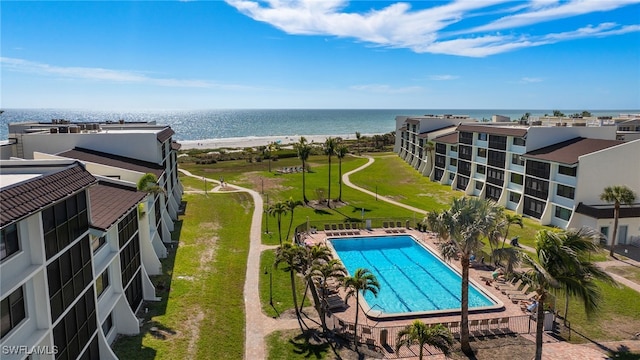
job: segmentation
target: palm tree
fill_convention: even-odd
[[[445,224],[444,220],[444,213],[436,211],[429,211],[423,221],[429,230],[436,233],[437,237],[446,242],[449,238],[449,233],[448,228]]]
[[[327,205],[330,209],[330,204],[331,198],[330,194],[331,186],[331,161],[332,155],[334,155],[337,144],[336,140],[332,137],[328,137],[325,141],[324,148],[324,152],[328,157],[328,165],[329,169],[328,174],[328,186],[327,201]]]
[[[601,200],[609,203],[614,203],[614,225],[609,256],[613,257],[615,248],[619,217],[620,207],[621,204],[631,205],[635,202],[636,194],[631,189],[624,185],[621,186],[612,186],[606,187],[600,197]]]
[[[268,158],[268,171],[271,172],[271,166],[272,152],[276,150],[277,148],[277,144],[276,142],[272,142],[268,144],[265,149],[265,152]]]
[[[306,167],[306,163],[311,153],[312,148],[307,142],[306,137],[301,137],[298,143],[297,142],[294,146],[296,150],[298,158],[302,161],[302,186],[303,200],[306,205],[309,201],[306,197],[306,192],[305,190],[306,186],[305,179]]]
[[[435,143],[431,141],[427,141],[425,145],[425,150],[428,158],[429,168],[429,174],[427,175],[430,175],[434,167],[433,155],[435,148]]]
[[[468,306],[468,290],[470,259],[471,255],[479,252],[484,245],[481,238],[494,228],[501,210],[493,201],[472,197],[464,197],[453,200],[451,208],[440,213],[436,216],[441,222],[439,226],[447,230],[450,240],[441,244],[440,248],[444,259],[450,259],[459,257],[462,270],[461,299],[461,350],[468,355],[473,353],[469,341]]]
[[[276,217],[277,221],[278,228],[279,240],[280,245],[282,245],[282,237],[281,224],[282,216],[287,213],[289,209],[287,204],[284,202],[278,202],[268,207],[267,213],[272,215],[272,216]]]
[[[145,192],[155,194],[164,194],[165,192],[163,188],[158,184],[158,179],[156,175],[152,173],[146,173],[138,179],[137,186],[137,190]]]
[[[538,302],[537,311],[536,344],[536,360],[542,360],[542,338],[544,323],[544,304],[552,290],[565,292],[567,297],[574,296],[582,300],[586,314],[594,314],[602,297],[594,279],[600,279],[610,283],[615,283],[607,274],[597,268],[594,264],[587,260],[588,252],[596,249],[594,241],[598,235],[594,230],[585,229],[556,232],[541,230],[536,235],[536,252],[538,259],[538,263],[525,253],[522,253],[523,261],[529,269],[523,276],[523,280],[527,283],[534,286]]]
[[[505,212],[503,221],[504,221],[506,228],[503,238],[502,248],[504,249],[506,240],[508,237],[510,225],[517,225],[521,228],[523,228],[523,220],[521,216],[516,214],[512,215]]]
[[[321,291],[320,295],[323,305],[326,301],[328,294],[328,290],[327,286],[329,279],[343,279],[346,275],[346,270],[342,264],[338,259],[331,259],[327,262],[322,263],[322,262],[314,264],[311,272],[311,276],[319,283]]]
[[[342,193],[342,160],[348,153],[348,148],[344,145],[340,145],[336,148],[335,153],[336,156],[339,160],[339,192],[338,201],[342,201],[342,197],[341,199]]]
[[[343,286],[347,291],[346,300],[352,296],[356,295],[356,313],[354,325],[354,340],[357,349],[357,329],[359,309],[360,292],[362,292],[362,296],[365,296],[367,292],[371,292],[376,298],[380,288],[380,285],[375,275],[370,270],[362,268],[357,268],[353,276],[348,276],[343,278]]]
[[[443,352],[447,356],[450,352],[453,342],[452,336],[449,330],[442,324],[436,324],[432,326],[429,326],[419,320],[415,320],[412,324],[407,326],[397,334],[396,343],[396,354],[404,344],[408,348],[416,343],[419,347],[419,359],[422,360],[423,356],[423,350],[425,345],[433,346]]]
[[[361,137],[361,133],[357,131],[356,130],[355,134],[357,142],[357,145],[358,155],[361,155],[360,144]]]
[[[290,213],[290,220],[286,238],[288,241],[290,233],[291,230],[294,217],[294,209],[299,206],[303,206],[303,202],[299,200],[295,200],[291,197],[286,201],[284,202],[287,208],[287,209]]]
[[[297,304],[297,298],[295,282],[296,272],[298,272],[303,261],[304,254],[303,253],[305,248],[287,243],[282,245],[276,249],[276,255],[274,264],[274,268],[276,268],[282,263],[287,264],[284,270],[290,273],[290,279],[293,302],[297,319],[301,330],[304,334],[303,324]]]
[[[299,308],[302,310],[308,289],[310,290],[313,298],[315,308],[320,318],[323,331],[327,330],[323,304],[319,295],[313,279],[313,273],[315,268],[330,261],[331,256],[331,252],[328,247],[320,245],[315,245],[311,247],[302,247],[303,251],[303,260],[300,268],[300,272],[304,277],[306,281],[306,286],[304,296]]]

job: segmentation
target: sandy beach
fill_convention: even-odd
[[[279,136],[251,137],[223,138],[217,139],[191,140],[177,141],[182,145],[181,150],[198,149],[214,149],[223,148],[232,149],[265,146],[270,143],[275,142],[282,146],[289,145],[298,142],[301,136],[305,137],[309,143],[324,143],[328,137],[339,137],[346,140],[356,140],[355,134],[349,134],[347,135],[301,135]],[[362,136],[372,136],[376,134],[362,134]]]

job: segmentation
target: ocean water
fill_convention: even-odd
[[[5,109],[0,116],[0,140],[6,140],[8,136],[8,124],[14,122],[36,121],[49,123],[53,119],[64,119],[75,122],[92,122],[117,121],[121,119],[128,121],[154,121],[158,124],[170,125],[175,132],[175,141],[279,136],[322,135],[354,135],[356,131],[364,135],[388,133],[395,130],[395,116],[401,115],[449,114],[466,115],[480,120],[490,119],[492,115],[501,115],[517,119],[527,112],[534,116],[541,116],[552,113],[552,110],[476,109],[302,109],[274,109],[164,111],[111,112],[107,111],[52,109]],[[640,110],[605,110],[590,112],[595,116],[615,116],[628,113],[640,113]],[[561,110],[566,114],[582,112],[582,110]]]

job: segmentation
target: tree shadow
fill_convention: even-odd
[[[631,352],[630,348],[624,345],[619,345],[616,349],[615,351],[609,351],[608,354],[609,354],[611,358],[615,359],[628,360],[640,360],[640,353],[637,353]]]
[[[324,354],[327,353],[332,346],[327,342],[320,340],[316,330],[311,330],[303,334],[298,335],[288,342],[294,346],[294,353],[302,355],[306,358],[311,358],[320,359],[324,358]]]

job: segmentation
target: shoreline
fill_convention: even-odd
[[[344,135],[300,135],[278,136],[259,136],[210,139],[196,140],[181,140],[177,141],[181,146],[181,150],[204,149],[215,149],[222,148],[233,149],[250,148],[254,147],[265,146],[270,143],[275,142],[282,146],[291,145],[298,142],[301,137],[304,136],[310,144],[323,144],[328,137],[338,138],[339,137],[345,140],[356,140],[355,134],[342,134]],[[381,134],[362,134],[362,136],[370,137],[374,135],[383,135]]]

